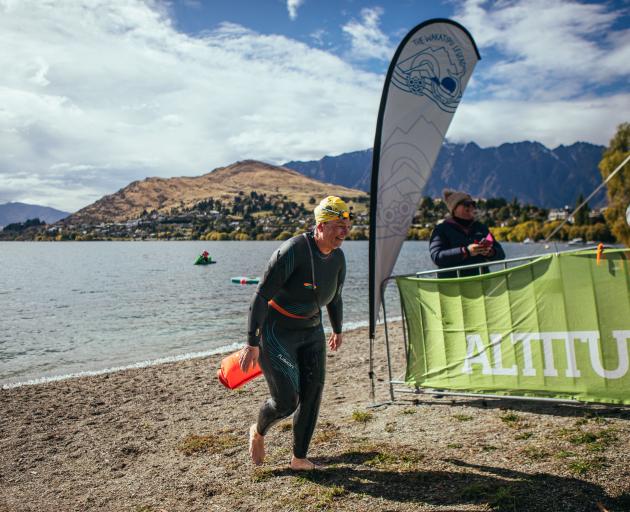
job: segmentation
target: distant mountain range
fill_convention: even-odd
[[[64,223],[79,224],[83,223],[120,222],[137,218],[145,211],[169,212],[172,208],[193,207],[196,203],[210,197],[230,203],[239,192],[248,194],[253,191],[270,195],[285,195],[293,201],[308,203],[326,193],[358,198],[370,189],[372,150],[368,149],[307,162],[291,161],[280,167],[252,160],[235,163],[196,177],[152,178],[133,182],[117,192],[106,196],[73,214],[51,208],[21,203],[0,204],[0,226],[36,218],[51,224],[64,218]],[[602,181],[597,167],[605,147],[581,142],[551,150],[537,142],[507,143],[497,147],[481,148],[476,143],[456,144],[447,142],[443,145],[424,193],[433,197],[440,197],[444,188],[466,190],[476,197],[502,197],[509,200],[516,198],[521,202],[549,208],[575,204],[580,192],[586,198]],[[593,207],[605,204],[605,194],[603,190],[589,205]]]
[[[4,204],[0,204],[0,227],[13,223],[23,222],[30,219],[39,218],[40,220],[50,224],[66,217],[71,213],[62,211],[52,208],[18,202],[12,202]]]
[[[516,197],[520,202],[548,208],[569,205],[574,206],[580,192],[585,198],[602,182],[598,166],[606,147],[580,142],[568,146],[561,145],[552,150],[537,142],[506,143],[496,147],[482,148],[475,143],[457,144],[447,142],[442,147],[424,193],[432,197],[440,197],[444,188],[450,188],[467,191],[476,197],[502,197],[510,200]],[[315,179],[366,191],[370,188],[372,157],[372,149],[328,156],[316,161],[292,161],[283,165]],[[591,206],[605,205],[605,192],[601,191],[591,202]]]

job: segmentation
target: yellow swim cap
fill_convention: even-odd
[[[314,210],[315,219],[317,224],[326,222],[342,218],[352,219],[353,215],[349,211],[347,204],[340,198],[336,196],[326,196]]]

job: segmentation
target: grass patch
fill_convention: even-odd
[[[415,468],[418,464],[418,463],[424,459],[424,455],[413,450],[407,447],[390,447],[386,452],[381,445],[379,448],[373,447],[369,450],[376,453],[376,455],[363,463],[366,465],[376,467],[385,467],[389,466],[397,468],[395,469],[405,468],[410,470]]]
[[[543,460],[548,458],[550,454],[545,450],[541,448],[535,447],[525,447],[520,451],[531,460]]]
[[[373,466],[392,465],[397,463],[398,459],[395,455],[387,453],[379,453],[374,457],[366,461],[365,464],[369,466]]]
[[[492,490],[491,486],[483,484],[476,483],[467,486],[463,488],[460,494],[462,498],[470,500],[478,500],[486,497]]]
[[[311,485],[311,481],[307,478],[304,476],[296,476],[294,479],[294,484],[298,486],[309,485]]]
[[[583,459],[579,459],[574,461],[573,461],[568,464],[568,469],[575,474],[579,476],[583,476],[591,471],[598,469],[602,465],[597,461],[591,461]]]
[[[402,412],[403,415],[409,415],[416,414],[417,410],[414,408],[404,408]]]
[[[273,474],[273,470],[269,468],[255,468],[252,474],[252,481],[257,482],[263,482],[272,478]]]
[[[516,499],[513,493],[512,487],[508,486],[503,486],[496,489],[490,497],[489,502],[490,506],[494,509],[507,510],[507,506],[508,507],[513,510],[516,510]]]
[[[463,444],[459,443],[449,443],[451,444],[447,444],[447,448],[454,449],[459,449],[463,447]]]
[[[338,486],[336,485],[329,488],[326,493],[329,498],[333,499],[342,496],[346,493],[346,489],[342,486]]]
[[[311,501],[313,507],[318,510],[331,510],[333,506],[335,499],[341,497],[347,493],[344,487],[335,485],[327,488],[322,488],[321,486],[311,487],[302,492],[299,497],[301,502]]]
[[[569,441],[573,444],[576,445],[589,444],[594,443],[598,440],[598,436],[594,433],[590,432],[584,432],[580,431],[580,432],[574,434],[569,437]]]
[[[299,487],[299,491],[293,493],[292,498],[289,502],[282,504],[292,511],[313,510],[335,510],[334,501],[347,493],[346,489],[342,486],[338,485],[326,486],[315,483],[307,477],[298,476],[294,480],[295,484]]]
[[[469,421],[473,419],[473,416],[465,414],[453,414],[452,417],[458,421],[462,422]]]
[[[220,453],[227,449],[233,448],[242,444],[242,440],[238,437],[228,432],[218,432],[220,433],[205,435],[197,435],[193,434],[188,436],[178,445],[178,449],[188,456],[201,453]]]
[[[617,438],[615,431],[612,429],[605,429],[598,432],[588,431],[583,431],[579,430],[568,435],[569,442],[574,445],[582,445],[591,451],[602,451],[615,442]]]
[[[328,428],[322,428],[317,431],[313,439],[314,443],[327,443],[338,440],[340,435],[336,429]]]
[[[489,452],[494,451],[498,449],[496,446],[483,444],[481,447],[482,451],[487,452]]]
[[[610,421],[605,418],[592,413],[586,413],[583,417],[576,420],[575,422],[575,426],[581,426],[585,425],[591,421],[597,424],[608,424]]]
[[[464,488],[460,494],[462,498],[479,502],[486,501],[491,508],[495,510],[516,510],[516,500],[512,486],[505,486],[495,487],[491,485],[475,483]]]
[[[509,411],[504,414],[500,415],[499,418],[507,425],[512,428],[517,428],[521,419],[518,415],[513,412]]]
[[[279,425],[279,430],[282,432],[287,432],[292,430],[292,423],[290,422],[285,422]]]
[[[559,428],[561,429],[556,430],[556,434],[560,437],[566,438],[567,437],[577,431],[575,430],[577,429]]]
[[[368,412],[355,410],[352,414],[352,418],[354,422],[361,423],[367,423],[373,419],[373,414]]]
[[[516,435],[514,439],[517,440],[526,440],[531,438],[534,434],[531,432],[523,432],[521,433]]]
[[[395,432],[396,428],[396,423],[392,422],[391,423],[387,423],[384,428],[385,431],[389,433],[391,433]]]

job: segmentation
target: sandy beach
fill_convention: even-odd
[[[503,399],[457,398],[408,394],[392,403],[370,408],[367,330],[360,329],[346,333],[343,349],[327,356],[327,380],[320,418],[308,455],[323,468],[306,474],[288,471],[291,443],[290,420],[278,424],[267,437],[267,459],[261,467],[252,467],[247,454],[247,431],[268,391],[262,377],[235,392],[223,388],[215,377],[221,356],[211,357],[0,391],[0,511],[236,511],[316,510],[381,511],[437,510],[446,511],[626,511],[630,510],[630,409],[609,406],[541,403]],[[376,347],[377,403],[389,400],[383,336],[379,334]],[[401,330],[395,326],[391,333],[395,345],[400,345]],[[402,356],[399,349],[394,352],[399,364]]]

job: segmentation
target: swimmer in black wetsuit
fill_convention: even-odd
[[[339,248],[349,232],[351,216],[344,201],[334,196],[328,196],[315,208],[316,226],[313,232],[295,237],[287,241],[273,254],[266,272],[253,297],[250,308],[247,345],[241,352],[240,365],[245,371],[258,359],[269,387],[271,396],[260,409],[257,422],[250,427],[250,454],[255,464],[261,464],[264,458],[264,436],[272,425],[296,412],[293,418],[294,445],[290,467],[295,470],[309,470],[316,467],[306,456],[317,419],[324,384],[326,359],[325,340],[322,324],[321,307],[326,306],[333,331],[327,342],[331,350],[336,351],[342,343],[342,327],[343,315],[341,293],[345,275],[345,257]]]

